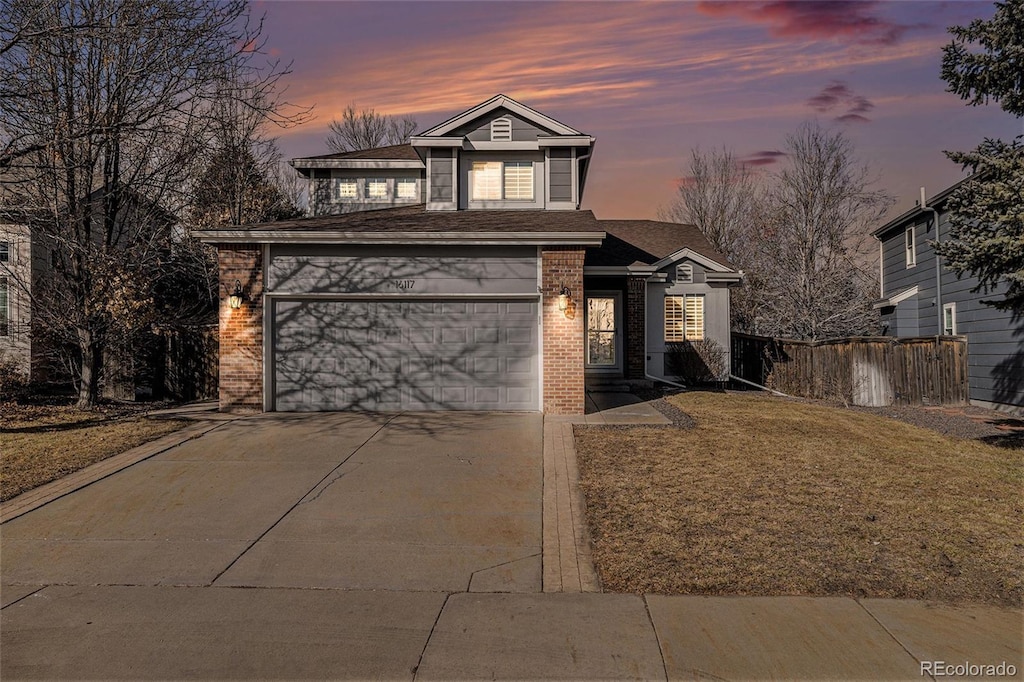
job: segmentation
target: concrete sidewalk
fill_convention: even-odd
[[[671,597],[612,594],[500,594],[207,587],[50,586],[33,592],[0,611],[3,653],[0,675],[5,679],[77,678],[81,679],[236,678],[394,679],[398,680],[557,679],[799,679],[920,680],[942,676],[922,674],[922,664],[1013,666],[1016,674],[999,679],[1021,679],[1021,612],[985,607],[932,606],[912,601],[788,597],[758,598]]]

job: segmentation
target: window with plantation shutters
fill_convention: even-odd
[[[489,162],[473,161],[471,171],[472,200],[500,200],[502,196],[502,188],[501,184],[502,166],[501,162]]]
[[[397,187],[396,192],[397,198],[404,199],[412,199],[417,197],[417,181],[414,179],[399,179],[397,182]]]
[[[704,295],[688,295],[684,296],[666,296],[664,306],[665,323],[664,338],[666,342],[694,341],[704,339],[705,333]]]
[[[676,342],[684,340],[684,308],[682,296],[666,296],[664,302],[665,331],[663,339],[667,342]]]
[[[337,197],[340,199],[353,199],[357,198],[357,181],[354,179],[336,179],[337,189]]]
[[[366,197],[374,199],[383,199],[388,198],[388,193],[387,180],[382,178],[371,178],[366,180]]]
[[[688,296],[685,297],[685,332],[686,340],[702,340],[704,337],[705,323],[704,314],[704,296],[700,295]]]
[[[534,170],[532,161],[474,161],[471,166],[470,175],[471,198],[475,201],[484,201],[489,200],[530,201],[534,200]]]
[[[534,200],[534,187],[533,166],[532,162],[515,161],[517,162],[505,162],[504,167],[504,192],[506,200]]]

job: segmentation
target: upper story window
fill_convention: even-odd
[[[417,186],[417,180],[410,178],[398,179],[396,186],[396,196],[400,199],[414,199],[418,197]]]
[[[366,181],[366,198],[375,199],[388,199],[388,191],[387,180],[383,178],[368,178]]]
[[[916,248],[914,226],[911,226],[906,229],[905,234],[906,267],[908,268],[916,266]]]
[[[474,161],[471,170],[471,198],[476,201],[491,200],[530,201],[534,200],[534,180],[533,161],[512,161],[508,162],[492,161]]]
[[[534,184],[533,163],[526,161],[504,162],[504,186],[505,200],[534,200]]]
[[[358,189],[357,180],[353,179],[337,179],[337,198],[342,199],[354,199],[358,197]]]
[[[512,141],[512,121],[508,118],[499,118],[492,121],[490,127],[491,137],[491,141]]]
[[[704,339],[705,333],[704,305],[704,295],[669,296],[665,296],[664,307],[665,326],[664,331],[664,341],[669,342],[694,341]]]
[[[0,242],[0,262],[8,262],[10,259],[10,242]]]
[[[693,271],[692,264],[679,264],[676,269],[676,283],[693,283]]]

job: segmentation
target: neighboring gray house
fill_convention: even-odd
[[[998,300],[1005,292],[1001,288],[986,294],[972,291],[977,285],[977,278],[968,276],[960,277],[944,266],[936,267],[936,254],[932,244],[936,241],[936,215],[938,215],[938,242],[949,238],[949,214],[946,209],[947,199],[961,183],[957,183],[889,222],[873,232],[880,245],[880,298],[874,306],[879,310],[884,334],[896,337],[959,335],[967,338],[970,396],[972,404],[1017,412],[1024,411],[1024,317],[984,304],[983,300]]]
[[[418,409],[533,410],[571,414],[584,412],[584,376],[677,379],[665,356],[674,346],[696,341],[717,342],[728,369],[730,290],[743,276],[691,226],[651,221],[602,221],[580,207],[596,139],[503,95],[498,95],[412,138],[409,144],[292,160],[293,167],[310,182],[310,217],[296,220],[208,231],[201,238],[218,246],[221,268],[221,407],[263,410]]]

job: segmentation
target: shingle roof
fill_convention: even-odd
[[[688,248],[728,267],[736,268],[726,257],[713,248],[701,231],[695,225],[645,220],[601,220],[597,223],[609,234],[600,249],[588,248],[585,264],[603,266],[630,265],[638,261],[647,264],[652,264],[684,248]]]
[[[306,159],[333,160],[412,160],[419,161],[420,158],[416,151],[409,143],[368,149],[314,156],[300,157]]]
[[[604,228],[590,211],[507,210],[449,211],[427,211],[423,204],[409,206],[272,222],[243,226],[239,228],[251,232],[269,231],[336,232],[475,232],[602,232]]]

